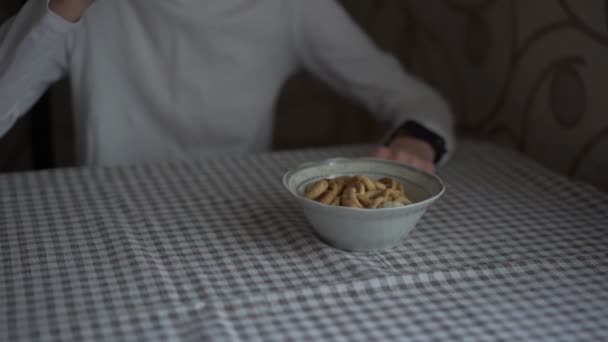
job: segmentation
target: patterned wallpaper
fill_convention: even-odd
[[[487,139],[515,148],[565,175],[589,182],[608,191],[608,96],[604,94],[608,81],[608,1],[598,0],[363,0],[354,1],[343,0],[342,4],[382,47],[398,55],[406,67],[432,84],[448,98],[457,114],[459,129],[463,135]],[[316,99],[308,98],[312,103],[307,108],[324,108],[320,112],[337,111],[336,117],[357,111],[340,105],[326,95]],[[280,117],[289,117],[290,107],[297,106],[297,101],[280,108]],[[365,140],[371,137],[351,130],[351,140]]]

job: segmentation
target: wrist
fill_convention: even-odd
[[[414,143],[419,146],[425,146],[420,148],[425,152],[429,147],[433,152],[431,162],[437,163],[446,152],[445,140],[443,138],[432,131],[414,121],[407,121],[397,130],[393,134],[387,144],[391,144],[398,139],[407,139],[410,143]]]
[[[433,164],[436,159],[436,152],[433,146],[429,143],[424,140],[414,137],[406,135],[400,135],[394,137],[390,143],[388,147],[395,148],[401,150],[409,151],[413,154],[420,159]]]

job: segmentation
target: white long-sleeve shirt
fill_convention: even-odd
[[[260,151],[269,149],[271,144],[274,104],[281,87],[288,77],[301,67],[307,68],[339,91],[364,103],[379,120],[391,122],[394,128],[406,120],[414,120],[444,137],[447,143],[446,160],[454,146],[451,114],[445,101],[428,86],[403,71],[396,59],[380,51],[334,0],[96,0],[77,24],[67,22],[48,9],[47,0],[30,0],[19,13],[0,26],[0,136],[6,133],[18,118],[26,112],[49,86],[67,73],[71,82],[79,162],[83,164],[114,164],[180,158],[208,153]]]

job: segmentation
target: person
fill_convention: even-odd
[[[306,68],[338,91],[364,104],[380,120],[390,124],[390,130],[374,152],[375,157],[398,160],[432,172],[438,163],[444,163],[454,151],[453,121],[449,106],[436,91],[404,70],[393,56],[379,49],[335,0],[120,0],[29,0],[18,13],[0,26],[0,136],[4,135],[11,127],[39,98],[50,85],[67,74],[70,80],[75,120],[78,163],[86,165],[107,165],[178,158],[211,153],[252,153],[270,149],[273,123],[273,105],[285,80],[300,68]]]

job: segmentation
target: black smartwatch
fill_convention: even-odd
[[[436,164],[446,152],[445,140],[440,136],[414,121],[407,121],[398,129],[397,129],[386,143],[387,147],[391,143],[394,138],[401,136],[407,136],[419,139],[424,141],[430,144],[435,152],[435,158],[434,163]]]

